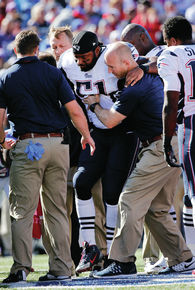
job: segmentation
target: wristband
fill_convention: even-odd
[[[144,73],[148,73],[149,71],[149,65],[145,66],[147,65],[140,64],[139,67],[140,68],[142,69]]]
[[[166,136],[166,134],[163,138],[163,147],[167,147],[171,146],[171,142],[172,136],[170,137],[171,136]]]
[[[5,136],[2,142],[0,142],[0,146],[1,145],[5,142]]]
[[[92,104],[89,106],[90,112],[91,110],[94,114],[95,106],[99,104],[100,103],[96,102]]]

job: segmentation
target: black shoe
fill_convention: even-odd
[[[6,278],[1,282],[3,283],[7,283],[22,282],[26,282],[26,274],[24,270],[18,270],[18,272],[13,274],[12,273]]]
[[[77,265],[76,271],[77,273],[81,273],[87,271],[91,271],[93,266],[97,264],[101,259],[101,254],[97,246],[95,245],[90,245],[86,242],[84,242],[84,244],[81,259],[78,266]]]
[[[136,266],[134,262],[122,263],[123,262],[114,261],[113,263],[108,266],[108,267],[101,271],[94,273],[93,277],[96,278],[111,278],[109,277],[116,278],[126,278],[131,275],[137,273]]]
[[[193,272],[191,271],[195,269],[195,257],[192,257],[192,258],[186,261],[180,263],[173,266],[168,267],[165,269],[159,272],[158,274],[164,275],[169,274],[179,274],[183,273],[183,274],[187,273],[191,273]]]
[[[111,264],[113,263],[113,260],[109,259],[108,260],[108,255],[104,255],[102,258],[101,262],[96,265],[92,267],[92,272],[90,272],[89,277],[94,277],[94,274],[100,271],[101,271],[106,268]]]
[[[108,259],[108,255],[105,255],[103,258],[103,269],[107,268],[108,266],[114,262],[112,259]]]
[[[59,276],[55,276],[49,273],[46,274],[46,275],[39,277],[39,281],[68,281],[66,280],[70,281],[72,279],[70,278],[72,277],[63,275]]]

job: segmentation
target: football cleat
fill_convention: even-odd
[[[166,259],[162,256],[157,262],[152,265],[152,264],[145,266],[144,271],[145,269],[145,273],[150,274],[157,274],[161,271],[167,268],[167,263]]]
[[[83,244],[83,249],[81,258],[79,263],[76,269],[76,273],[80,273],[88,271],[91,271],[94,266],[95,264],[96,266],[101,259],[101,254],[97,246],[95,245],[89,245],[89,243],[85,241]]]

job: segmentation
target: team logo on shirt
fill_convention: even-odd
[[[79,51],[80,50],[80,46],[78,45],[73,45],[73,49],[76,49],[74,50]]]
[[[87,78],[92,78],[92,75],[91,75],[87,73],[86,72],[84,76]]]

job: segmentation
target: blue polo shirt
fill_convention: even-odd
[[[2,76],[0,80],[0,108],[8,108],[9,120],[11,120],[15,125],[16,136],[29,132],[41,133],[58,132],[63,132],[63,130],[67,125],[60,107],[65,104],[75,99],[74,95],[67,81],[60,70],[46,63],[41,61],[35,56],[31,57],[25,57],[17,60]]]
[[[164,97],[163,84],[159,76],[148,74],[144,74],[143,78],[133,86],[129,86],[121,91],[120,98],[114,103],[113,107],[116,111],[128,117],[124,121],[127,126],[129,130],[132,130],[137,133],[141,141],[143,141],[158,135],[162,134],[162,110],[164,101]]]

